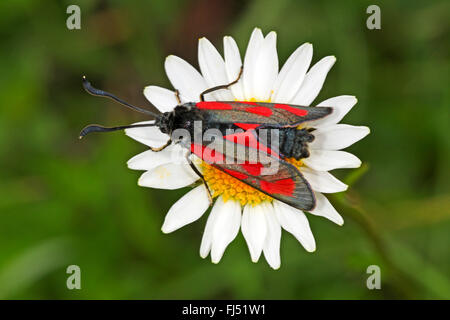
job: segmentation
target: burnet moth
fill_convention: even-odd
[[[92,132],[108,132],[130,128],[156,126],[171,138],[160,148],[150,148],[157,153],[171,144],[179,143],[206,163],[218,169],[269,196],[301,210],[310,211],[314,209],[316,201],[310,185],[297,168],[285,159],[290,158],[300,160],[309,156],[307,145],[315,139],[309,130],[298,128],[302,123],[319,119],[328,116],[332,111],[332,107],[309,107],[278,103],[234,101],[205,101],[204,96],[217,90],[227,89],[239,81],[243,71],[241,67],[238,78],[229,84],[213,87],[201,93],[199,102],[181,103],[178,92],[175,92],[178,104],[172,112],[156,113],[130,104],[105,91],[94,88],[84,76],[82,84],[88,93],[98,96],[108,97],[133,110],[152,116],[155,121],[151,124],[142,124],[114,127],[105,127],[97,125],[89,125],[81,131],[80,138]],[[188,164],[205,184],[211,201],[213,201],[207,185],[200,171],[187,156]],[[200,135],[200,139],[187,140],[175,133],[180,130],[186,130],[192,138]],[[203,139],[205,132],[213,130],[218,133],[214,138]],[[260,157],[255,160],[251,157],[255,150]],[[271,137],[271,143],[267,143],[267,131]],[[277,170],[269,170],[275,162]],[[276,132],[276,145],[272,142]],[[262,154],[266,161],[259,160]],[[264,130],[265,140],[261,139]]]

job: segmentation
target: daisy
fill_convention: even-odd
[[[168,56],[165,62],[165,70],[171,83],[179,92],[182,103],[199,101],[199,94],[208,88],[229,83],[236,79],[242,65],[244,71],[239,81],[228,89],[214,92],[205,96],[207,101],[250,101],[283,103],[306,106],[311,105],[319,93],[328,72],[336,61],[334,56],[324,57],[310,68],[313,51],[311,43],[305,43],[292,53],[280,71],[276,47],[276,33],[272,31],[265,36],[257,27],[251,35],[243,62],[233,37],[224,37],[224,58],[206,38],[199,39],[198,56],[200,72],[178,56]],[[200,247],[200,256],[205,259],[209,254],[213,263],[219,263],[227,246],[234,240],[240,229],[246,241],[252,261],[257,263],[262,253],[273,270],[280,267],[280,242],[282,228],[292,234],[309,253],[315,251],[316,244],[305,213],[282,202],[275,200],[238,180],[200,161],[199,167],[214,198],[214,203],[207,220]],[[298,168],[313,189],[316,199],[316,206],[309,214],[324,217],[339,225],[343,225],[343,219],[323,194],[346,191],[347,186],[328,172],[340,168],[358,168],[362,162],[354,155],[341,150],[364,138],[369,132],[369,128],[338,123],[357,102],[355,96],[341,95],[321,102],[316,106],[331,106],[334,110],[330,116],[301,125],[312,130],[315,140],[308,145],[310,156],[300,160],[288,160]],[[128,160],[128,168],[138,170],[145,170],[138,182],[140,186],[170,190],[191,186],[195,186],[172,206],[166,216],[162,228],[163,233],[169,233],[197,220],[205,213],[210,205],[207,189],[185,160],[185,151],[178,143],[158,152],[148,150]],[[145,97],[162,112],[172,111],[178,103],[175,92],[158,86],[149,86],[144,89]],[[156,127],[128,128],[125,134],[150,147],[162,147],[170,138]]]

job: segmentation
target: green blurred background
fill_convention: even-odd
[[[221,1],[217,0],[87,1],[45,1],[1,0],[0,8],[0,299],[65,299],[221,299],[353,299],[450,298],[450,240],[449,37],[450,2],[446,1],[385,1],[381,5],[382,30],[368,30],[366,8],[374,1],[303,1],[287,0]],[[314,62],[326,55],[335,55],[337,60],[317,101],[341,94],[357,95],[359,102],[343,122],[356,125],[368,125],[373,131],[368,137],[349,149],[363,160],[364,166],[357,170],[337,170],[336,175],[352,185],[347,194],[334,196],[332,200],[346,220],[342,228],[322,218],[308,215],[317,243],[317,252],[308,254],[290,234],[283,232],[281,248],[282,265],[279,271],[272,271],[262,257],[257,265],[250,261],[248,250],[241,233],[228,248],[220,264],[216,265],[199,257],[199,246],[207,214],[197,222],[169,235],[164,235],[160,230],[166,211],[187,190],[167,191],[137,187],[139,173],[127,169],[125,161],[146,148],[122,134],[94,135],[80,142],[77,138],[80,129],[88,123],[125,124],[146,119],[141,115],[120,108],[111,101],[90,96],[82,90],[81,77],[85,73],[96,86],[109,90],[137,105],[147,105],[141,90],[151,84],[170,87],[163,65],[166,55],[176,54],[197,66],[197,40],[204,35],[222,51],[222,36],[235,36],[243,56],[251,31],[256,26],[278,32],[278,50],[281,64],[303,41],[314,43]],[[82,290],[66,289],[66,267],[71,264],[80,265],[82,274]],[[81,6],[81,30],[68,30],[66,9],[71,3]],[[368,265],[381,266],[382,290],[367,290]]]

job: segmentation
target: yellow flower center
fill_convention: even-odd
[[[297,160],[294,158],[285,158],[284,160],[289,163],[290,163],[296,167],[299,168],[304,165],[302,160]]]
[[[272,201],[273,198],[244,183],[238,179],[210,165],[205,162],[201,162],[199,166],[213,198],[220,196],[226,201],[231,199],[239,202],[243,206],[247,204],[253,205],[257,205],[264,201]],[[293,158],[286,158],[284,160],[292,164],[298,168],[300,168],[303,164],[302,160],[297,160]],[[258,101],[252,97],[249,101],[254,102],[270,102],[270,99],[266,101]]]
[[[200,167],[203,175],[214,198],[219,196],[223,197],[224,201],[228,201],[230,199],[240,202],[242,206],[247,204],[256,205],[264,201],[272,201],[273,199],[269,196],[248,185],[224,172],[202,161]]]

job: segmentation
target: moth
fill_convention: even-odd
[[[80,138],[92,132],[108,132],[130,128],[156,126],[162,132],[172,137],[160,148],[150,147],[152,151],[159,152],[171,144],[178,143],[205,162],[214,167],[271,197],[301,210],[310,211],[314,209],[316,202],[311,186],[298,169],[286,160],[290,157],[299,160],[309,157],[308,144],[315,139],[310,130],[300,127],[303,123],[323,118],[333,113],[332,107],[310,107],[279,103],[236,101],[205,101],[205,95],[218,90],[226,89],[238,82],[242,74],[242,67],[237,79],[231,83],[210,88],[201,93],[199,102],[181,103],[178,91],[174,91],[179,104],[170,112],[156,113],[130,104],[105,91],[94,88],[84,76],[82,85],[89,94],[110,98],[136,111],[152,116],[155,123],[113,127],[105,127],[97,125],[89,125],[81,131]],[[177,130],[186,130],[191,137],[203,135],[212,129],[219,133],[214,138],[214,146],[212,147],[211,139],[187,140],[176,136]],[[212,204],[212,197],[205,180],[200,171],[188,156],[188,163],[205,185]],[[277,133],[277,147],[261,138],[263,132]],[[255,161],[249,158],[256,150],[260,157]],[[275,163],[277,171],[267,169]],[[267,161],[257,160],[263,158]]]

